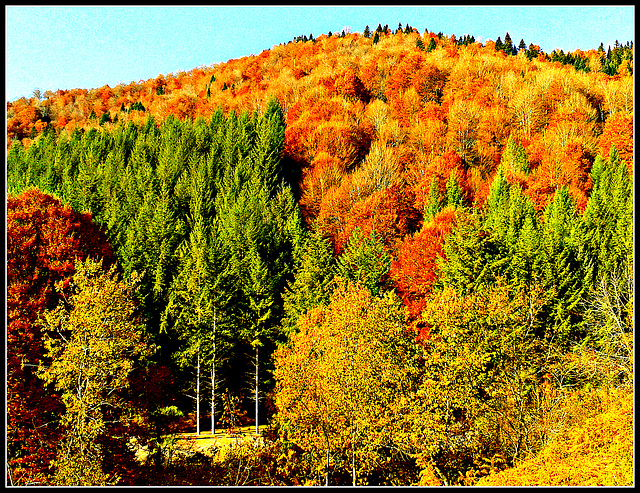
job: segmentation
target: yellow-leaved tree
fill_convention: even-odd
[[[106,272],[102,267],[102,261],[87,260],[78,263],[72,281],[72,293],[54,309],[44,313],[43,325],[46,332],[44,345],[51,360],[51,365],[39,369],[40,376],[48,383],[53,383],[60,394],[67,410],[60,420],[66,435],[59,449],[54,464],[53,485],[83,486],[115,484],[119,478],[108,475],[102,468],[103,455],[97,439],[108,429],[104,414],[106,408],[123,408],[127,405],[117,392],[128,386],[128,376],[137,360],[150,354],[152,348],[145,342],[131,283],[120,281],[114,265]]]
[[[352,485],[371,482],[371,473],[378,472],[375,481],[392,483],[400,479],[380,479],[380,468],[400,457],[406,458],[409,451],[405,418],[411,397],[416,387],[419,352],[413,335],[407,331],[402,306],[396,295],[389,293],[376,297],[365,287],[338,280],[337,286],[327,307],[316,307],[300,317],[297,331],[292,334],[288,345],[280,348],[275,355],[277,421],[286,439],[306,451],[315,465],[316,477],[308,479],[310,483],[329,482],[350,473]]]
[[[557,354],[551,347],[545,349],[535,334],[542,293],[534,286],[509,286],[500,281],[494,285],[488,285],[465,296],[446,286],[427,301],[422,314],[423,321],[431,328],[424,342],[425,376],[414,401],[413,426],[416,447],[423,446],[416,452],[417,464],[422,468],[420,484],[472,484],[477,476],[505,467],[531,450],[537,451],[547,439],[548,430],[545,424],[559,404],[544,384],[546,370],[554,364]]]

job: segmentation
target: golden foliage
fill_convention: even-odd
[[[541,452],[510,469],[490,475],[478,481],[477,486],[632,486],[634,481],[633,466],[633,395],[630,391],[610,389],[596,391],[585,396],[575,395],[566,406],[571,413],[578,416],[587,414],[584,419],[557,436],[543,448]],[[601,407],[600,413],[592,411]],[[598,401],[599,405],[594,407],[594,401]]]

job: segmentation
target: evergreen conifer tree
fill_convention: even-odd
[[[587,269],[589,281],[594,284],[599,276],[605,276],[616,269],[620,269],[629,263],[633,255],[633,187],[627,166],[620,160],[615,146],[612,145],[607,161],[598,156],[591,170],[590,176],[593,184],[593,188],[583,215],[583,223],[580,234],[580,256]]]
[[[522,37],[518,46],[518,53],[521,49],[522,50],[526,51],[527,50],[527,46]]]
[[[346,249],[337,259],[336,270],[336,275],[357,284],[362,284],[375,296],[381,295],[386,286],[386,282],[391,262],[390,256],[385,250],[383,244],[373,231],[367,236],[357,227],[348,242]]]
[[[453,205],[457,207],[462,205],[463,198],[463,194],[458,182],[456,176],[452,174],[446,183],[446,199],[447,205]]]
[[[514,46],[513,45],[512,40],[508,32],[507,32],[505,36],[505,38],[503,46],[503,51],[508,55],[513,55],[514,50]]]
[[[429,189],[428,196],[429,201],[424,210],[424,217],[425,221],[429,221],[442,209],[445,204],[440,192],[440,187],[439,182],[435,174],[431,178]]]
[[[300,245],[294,253],[294,279],[289,282],[283,295],[284,309],[283,327],[287,333],[294,329],[300,315],[317,306],[324,305],[328,302],[331,291],[331,287],[334,274],[334,263],[331,246],[318,227],[306,233]]]

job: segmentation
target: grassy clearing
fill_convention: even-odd
[[[200,451],[213,458],[221,459],[231,446],[238,445],[246,440],[256,440],[261,438],[261,433],[267,426],[259,426],[259,435],[256,435],[254,424],[237,428],[232,433],[225,429],[217,430],[213,436],[210,430],[201,432],[198,436],[195,432],[187,433],[183,432],[165,436],[165,447],[172,450],[168,452],[170,456],[188,456]],[[137,460],[141,462],[145,462],[147,457],[148,451],[145,447],[135,446]]]
[[[237,442],[249,437],[256,437],[255,430],[255,424],[236,428],[237,433],[231,433],[227,430],[216,430],[215,435],[212,435],[210,430],[201,432],[198,436],[195,432],[189,433],[177,433],[172,436],[181,442],[186,441],[193,441],[196,448],[207,448],[211,446],[218,445],[224,446],[237,443]],[[259,426],[259,436],[266,426]]]

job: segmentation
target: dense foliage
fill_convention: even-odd
[[[586,51],[544,53],[538,46],[505,38],[480,44],[471,36],[447,36],[400,26],[299,38],[261,53],[215,66],[111,88],[49,92],[7,104],[8,386],[8,458],[12,484],[240,485],[355,484],[631,484],[631,404],[633,386],[633,44]],[[269,425],[259,439],[179,457],[173,437],[181,422],[193,430]],[[134,456],[134,444],[147,451],[144,459]],[[568,470],[577,459],[582,469]]]

